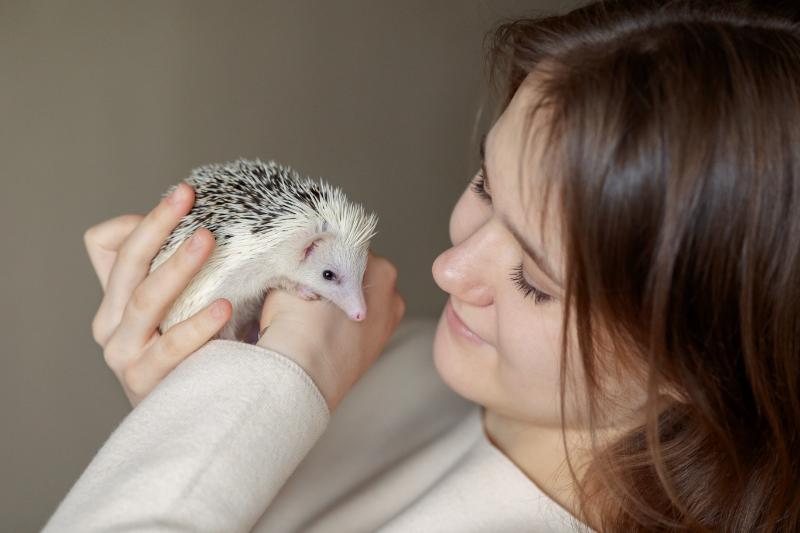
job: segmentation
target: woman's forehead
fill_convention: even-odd
[[[548,115],[547,110],[544,106],[534,114],[533,109],[538,97],[538,92],[533,83],[520,88],[489,133],[486,140],[486,150],[488,165],[496,168],[495,173],[500,175],[499,179],[518,201],[516,207],[520,209],[525,218],[538,221],[539,212],[546,207],[552,208],[555,203],[552,197],[557,191],[553,190],[545,207],[543,195],[546,176],[544,174],[545,165],[544,154]]]

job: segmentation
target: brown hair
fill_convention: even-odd
[[[604,446],[594,446],[591,464],[579,481],[569,460],[570,473],[578,484],[581,516],[601,531],[733,531],[800,531],[800,38],[800,30],[788,3],[755,9],[749,2],[633,0],[596,2],[563,14],[502,21],[489,34],[490,84],[499,78],[503,109],[530,72],[543,73],[539,100],[527,122],[539,108],[548,108],[547,160],[551,182],[558,185],[566,267],[561,379],[562,430],[569,318],[574,313],[580,358],[585,369],[590,425],[601,408],[597,350],[600,330],[621,347],[614,358],[632,358],[648,368],[647,422]],[[680,394],[665,405],[657,393],[665,384]]]

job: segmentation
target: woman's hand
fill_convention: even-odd
[[[282,289],[269,289],[262,310],[259,328],[270,326],[256,344],[292,358],[309,374],[321,392],[332,412],[359,378],[375,362],[405,313],[405,301],[396,289],[397,268],[386,259],[369,253],[363,284],[367,310],[367,317],[361,322],[353,321],[340,309],[325,299],[305,300]]]
[[[84,234],[85,245],[104,292],[104,296],[92,323],[92,333],[95,341],[103,348],[105,360],[120,382],[131,404],[135,406],[174,368],[185,358],[203,345],[225,324],[232,314],[232,305],[225,299],[216,300],[195,315],[175,325],[161,335],[158,326],[168,310],[209,257],[215,245],[213,234],[205,228],[198,229],[191,238],[182,243],[173,255],[149,275],[149,265],[166,238],[194,203],[194,191],[188,184],[180,183],[171,196],[163,200],[147,215],[122,215],[91,227]]]

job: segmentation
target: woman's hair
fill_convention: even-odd
[[[800,532],[800,26],[791,4],[711,1],[627,0],[596,2],[564,14],[501,21],[489,34],[489,80],[505,108],[526,76],[536,69],[540,97],[526,117],[526,129],[538,109],[547,109],[547,133],[542,164],[547,164],[545,191],[556,184],[566,267],[561,375],[562,430],[570,315],[574,316],[581,361],[585,371],[590,429],[596,430],[603,403],[600,345],[610,340],[615,364],[647,369],[646,422],[599,447],[593,436],[592,458],[580,481],[567,460],[578,489],[580,515],[602,532],[671,531]],[[664,390],[676,391],[665,402]]]

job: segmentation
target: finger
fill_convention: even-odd
[[[273,325],[278,321],[295,325],[303,324],[308,319],[312,317],[321,317],[332,311],[338,314],[342,311],[326,298],[307,300],[284,288],[273,287],[269,289],[262,306],[259,318],[259,330],[268,325]]]
[[[398,293],[397,296],[396,312],[396,316],[395,325],[397,325],[402,319],[405,314],[406,308],[406,303],[404,298]]]
[[[116,333],[123,345],[130,346],[142,346],[152,335],[172,305],[186,288],[211,254],[215,244],[213,234],[205,228],[199,228],[190,238],[185,240],[174,253],[135,289],[128,304],[125,308]]]
[[[294,295],[284,288],[278,287],[270,287],[263,302],[259,322],[259,327],[262,328],[273,323],[276,315],[280,309],[285,309],[287,306],[292,304],[291,299],[301,300],[299,297]],[[312,301],[307,302],[312,304]]]
[[[110,271],[116,258],[119,247],[135,228],[143,218],[141,215],[128,214],[113,218],[91,227],[84,234],[83,240],[92,265],[97,275],[103,290],[105,291]]]
[[[232,316],[232,304],[227,299],[218,299],[196,314],[170,328],[153,343],[140,358],[131,364],[124,373],[124,380],[127,387],[139,397],[145,396],[173,370],[182,361],[201,347],[213,337]]]
[[[150,264],[165,240],[181,219],[190,209],[194,200],[194,190],[182,181],[173,189],[180,194],[172,204],[166,197],[152,210],[144,218],[120,247],[116,261],[110,273],[105,297],[102,305],[104,309],[105,319],[113,323],[118,322],[134,290],[149,273]]]
[[[397,280],[397,269],[390,261],[383,259],[376,259],[369,268],[365,271],[363,285],[371,289],[365,292],[365,297],[370,301],[378,301],[385,298],[386,292],[393,290]]]

